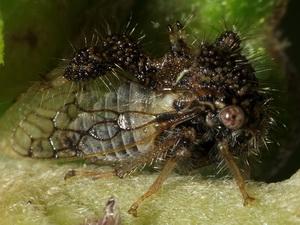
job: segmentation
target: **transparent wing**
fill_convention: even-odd
[[[120,85],[109,85],[102,80],[91,87],[59,88],[56,92],[52,88],[41,95],[42,100],[36,106],[32,106],[24,115],[13,131],[11,138],[11,143],[14,151],[24,156],[35,158],[87,158],[94,157],[117,161],[133,157],[137,154],[146,151],[153,145],[153,141],[156,136],[161,133],[163,129],[163,125],[156,122],[156,115],[153,111],[160,112],[162,111],[155,106],[154,99],[150,91],[132,82],[127,81]],[[103,83],[105,83],[106,88],[103,92]]]

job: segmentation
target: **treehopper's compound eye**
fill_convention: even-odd
[[[245,119],[245,116],[243,111],[240,107],[235,105],[232,105],[225,108],[220,112],[219,116],[222,123],[228,128],[232,130],[236,130],[242,127],[244,123]]]

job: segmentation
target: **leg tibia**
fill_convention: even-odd
[[[234,177],[242,195],[244,200],[244,205],[247,205],[255,199],[248,194],[245,187],[245,183],[243,178],[241,174],[239,169],[234,161],[234,160],[231,154],[228,149],[229,147],[227,143],[225,142],[221,142],[218,146],[219,153],[222,155],[225,160],[226,163]]]

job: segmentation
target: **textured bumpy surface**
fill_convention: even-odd
[[[132,202],[150,186],[157,177],[157,173],[136,175],[122,179],[110,179],[95,181],[88,179],[65,182],[62,178],[65,172],[71,168],[75,168],[76,164],[58,165],[51,163],[27,161],[18,159],[14,160],[2,158],[0,162],[1,175],[0,198],[1,207],[0,214],[0,225],[13,225],[17,224],[28,225],[50,225],[54,224],[73,225],[79,224],[86,220],[98,218],[102,215],[103,208],[110,197],[113,196],[121,211],[121,220],[123,225],[156,224],[258,224],[288,224],[295,225],[300,223],[300,216],[299,212],[300,204],[299,190],[300,186],[300,171],[290,179],[283,182],[268,184],[256,182],[249,182],[248,187],[251,194],[257,197],[257,201],[246,207],[242,205],[241,199],[236,186],[231,179],[213,179],[196,176],[187,176],[171,175],[160,192],[148,199],[147,204],[142,205],[139,210],[140,218],[134,218],[126,212]],[[101,171],[105,168],[88,165],[85,169],[95,171]]]
[[[71,60],[69,64],[66,69],[64,77],[72,81],[85,81],[97,78],[98,77],[104,75],[113,68],[117,66],[118,67],[138,75],[142,77],[147,74],[150,69],[146,69],[149,59],[143,52],[140,52],[140,48],[139,44],[131,40],[130,41],[130,37],[113,35],[105,39],[99,46],[95,46],[87,47],[79,51]]]

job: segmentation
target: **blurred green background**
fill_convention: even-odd
[[[285,48],[286,56],[282,56],[281,60],[281,66],[284,70],[282,88],[286,92],[279,94],[282,104],[277,106],[280,113],[279,118],[285,125],[287,129],[280,129],[276,131],[277,139],[280,145],[278,148],[278,154],[274,159],[269,170],[266,169],[264,174],[260,175],[262,180],[273,181],[279,181],[287,178],[300,168],[299,159],[300,161],[300,91],[300,60],[299,56],[300,44],[300,30],[297,28],[300,20],[300,1],[294,0],[290,0],[286,13],[279,25],[279,29],[278,31],[281,37],[282,44],[287,47]],[[274,98],[278,96],[277,94]]]

